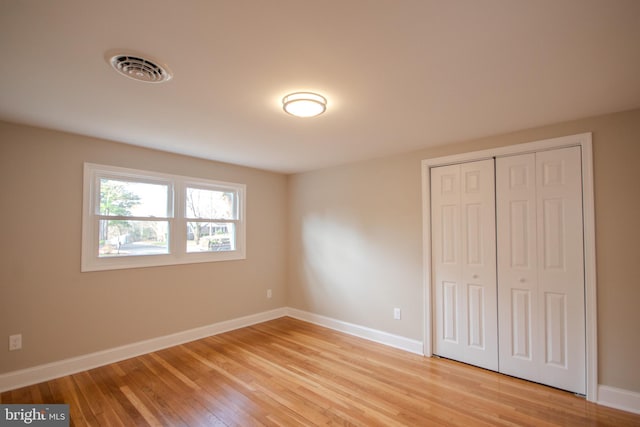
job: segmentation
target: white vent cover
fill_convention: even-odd
[[[151,83],[158,83],[165,82],[171,79],[172,75],[166,68],[149,59],[144,58],[138,55],[119,54],[111,57],[109,61],[114,69],[121,74],[128,77],[139,81]]]

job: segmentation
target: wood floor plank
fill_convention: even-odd
[[[569,393],[444,359],[426,358],[287,317],[210,337],[69,376],[0,394],[1,403],[70,403],[71,426],[295,426],[330,425],[381,426],[640,426],[640,416],[597,405]]]
[[[123,386],[121,389],[125,395],[142,416],[148,424],[150,426],[154,427],[158,426],[162,426],[163,424],[154,414],[155,411],[153,411],[139,398],[137,394],[132,391],[128,386]]]

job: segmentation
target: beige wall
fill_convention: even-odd
[[[637,360],[640,353],[640,281],[634,269],[640,261],[640,228],[637,224],[640,210],[640,110],[626,112],[528,130],[313,172],[289,176],[290,248],[288,291],[288,304],[293,307],[422,341],[423,312],[421,193],[421,160],[440,156],[593,131],[597,247],[599,383],[640,393],[640,370]],[[393,307],[401,307],[403,315],[402,321],[392,320]]]
[[[2,228],[0,235],[0,373],[6,372],[93,352],[268,310],[285,305],[286,253],[286,176],[262,171],[160,152],[87,137],[0,122],[0,212]],[[247,184],[247,260],[237,261],[80,273],[83,162],[91,162],[242,183]],[[23,351],[8,352],[6,336],[17,333],[23,334]],[[273,299],[266,299],[267,288],[273,289]]]
[[[420,163],[422,159],[590,131],[594,132],[594,152],[598,286],[599,383],[640,393],[640,372],[636,358],[640,351],[640,309],[640,285],[632,269],[639,260],[640,227],[634,226],[640,210],[640,166],[640,109],[498,136],[287,177],[277,174],[145,149],[87,137],[0,122],[0,212],[3,228],[0,238],[0,345],[0,374],[288,305],[304,310],[422,341],[422,244]],[[248,223],[247,260],[87,273],[80,273],[82,170],[84,161],[243,183],[247,184]],[[17,352],[7,352],[6,336],[22,332],[25,349]],[[403,309],[402,321],[392,321],[393,306]],[[266,288],[273,288],[274,299],[265,298]]]

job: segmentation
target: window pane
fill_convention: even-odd
[[[165,254],[169,254],[168,241],[168,221],[136,221],[114,220],[99,220],[99,257],[128,256],[146,255]]]
[[[168,210],[168,204],[169,186],[162,184],[155,184],[100,178],[100,199],[99,214],[107,216],[127,216],[150,217],[169,217]]]
[[[231,251],[236,249],[236,243],[235,223],[194,222],[187,222],[187,253],[198,252],[208,252]]]
[[[186,201],[185,205],[187,218],[215,219],[236,219],[235,198],[234,192],[230,191],[224,191],[208,190],[188,187],[186,190]]]

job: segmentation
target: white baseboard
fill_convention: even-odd
[[[269,311],[221,322],[143,341],[59,361],[7,373],[0,375],[0,392],[11,390],[72,374],[159,350],[214,335],[282,317],[286,315],[286,308],[281,308]]]
[[[598,385],[598,398],[597,403],[606,406],[638,414],[640,414],[640,393],[603,385]]]
[[[335,330],[390,346],[416,354],[423,355],[423,342],[377,330],[312,313],[292,308],[287,308],[286,312],[288,316]]]

